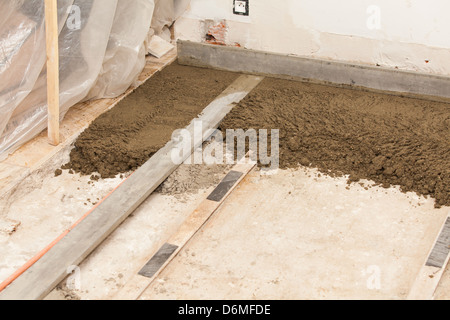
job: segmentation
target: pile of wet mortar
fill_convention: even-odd
[[[120,102],[113,108],[96,119],[78,138],[70,155],[70,162],[62,167],[86,175],[99,173],[102,178],[111,178],[120,173],[124,173],[135,170],[146,162],[149,158],[170,141],[174,131],[186,127],[194,119],[222,92],[240,75],[234,73],[182,66],[175,62],[155,75]]]
[[[221,124],[221,129],[280,129],[280,168],[295,168],[301,165],[317,168],[326,175],[349,175],[349,183],[364,179],[371,180],[386,187],[397,185],[405,192],[411,191],[436,199],[436,207],[450,205],[450,104],[384,94],[359,91],[278,79],[267,78],[234,108]],[[89,128],[79,137],[71,154],[71,161],[63,167],[87,175],[99,173],[104,179],[137,169],[169,141],[174,131],[185,127],[216,97],[237,78],[238,74],[206,69],[182,66],[175,63],[153,77],[112,109],[95,120]]]
[[[398,184],[403,192],[413,191],[420,195],[433,197],[436,201],[436,207],[450,206],[450,105],[426,100],[407,98],[392,95],[366,92],[284,80],[267,78],[244,99],[224,120],[221,125],[221,130],[232,129],[280,129],[280,168],[294,168],[300,165],[318,168],[321,172],[332,175],[349,175],[349,183],[367,179],[386,187]]]

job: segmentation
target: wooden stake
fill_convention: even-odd
[[[49,142],[53,145],[59,145],[60,142],[59,131],[60,103],[59,98],[59,54],[58,41],[59,35],[57,13],[57,0],[45,0],[45,9],[47,56],[47,90],[48,112],[48,132]]]

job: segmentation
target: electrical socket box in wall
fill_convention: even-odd
[[[237,15],[249,16],[249,0],[234,0],[233,13]]]

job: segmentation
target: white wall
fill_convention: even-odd
[[[250,18],[233,15],[232,10],[233,0],[192,0],[189,10],[176,22],[175,29],[177,38],[200,42],[204,42],[210,23],[206,20],[224,21],[227,26],[226,43],[230,45],[239,44],[246,48],[325,59],[354,62],[437,74],[450,75],[450,1],[446,0],[250,0]]]

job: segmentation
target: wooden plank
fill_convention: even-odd
[[[58,40],[59,36],[57,4],[57,0],[45,0],[45,12],[46,34],[47,62],[47,90],[48,112],[48,137],[51,144],[56,146],[60,144],[59,130],[60,112],[59,89],[59,55]]]
[[[45,298],[51,290],[67,276],[66,271],[68,267],[79,264],[100,244],[179,166],[173,163],[171,155],[172,151],[175,147],[175,143],[171,141],[131,176],[114,192],[107,198],[89,215],[59,242],[45,255],[0,294],[0,300],[37,300]],[[252,76],[241,76],[231,85],[215,100],[205,109],[199,119],[203,124],[203,140],[195,143],[191,148],[191,153],[203,143],[214,131],[228,112],[254,88],[261,82],[263,78]],[[193,121],[186,129],[194,136],[195,127]]]
[[[421,269],[408,295],[407,300],[433,300],[435,292],[443,275],[444,269],[428,266],[424,265]]]
[[[448,216],[444,222],[440,232],[427,258],[426,262],[421,269],[407,297],[408,300],[430,300],[434,298],[434,295],[450,258],[449,251],[449,246],[450,216]]]
[[[340,87],[362,89],[367,90],[428,99],[432,100],[450,102],[450,77],[371,66],[308,58],[233,47],[229,47],[184,41],[178,41],[179,64],[180,64],[253,74],[298,80],[322,84],[332,84]]]
[[[120,291],[114,296],[113,300],[137,300],[160,274],[164,269],[168,265],[207,222],[219,208],[227,198],[251,170],[256,166],[256,162],[248,160],[247,163],[241,163],[236,165],[211,194],[221,193],[222,191],[217,192],[218,189],[223,189],[224,183],[228,185],[231,180],[234,184],[227,186],[227,192],[223,195],[219,201],[215,200],[210,200],[208,196],[187,219],[178,230],[156,254],[151,256],[151,260],[140,272],[130,279]],[[173,248],[172,253],[164,255],[164,261],[159,260],[162,251],[166,253],[166,248]],[[147,273],[148,269],[152,272]]]

